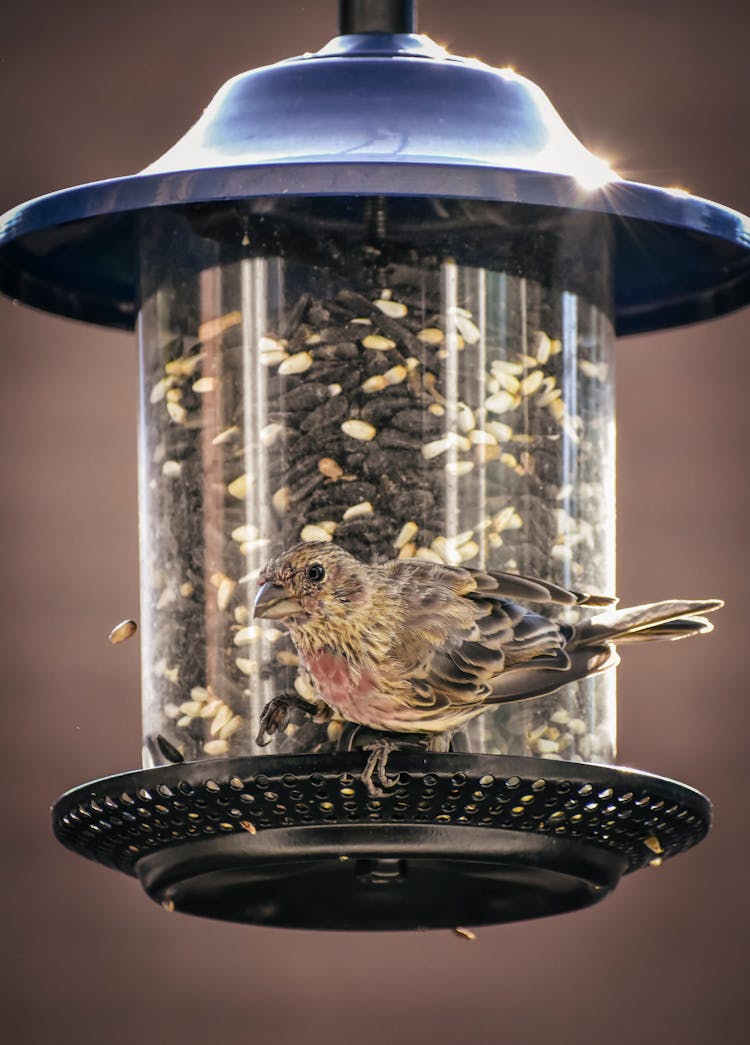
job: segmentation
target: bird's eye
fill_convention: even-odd
[[[325,576],[325,569],[322,564],[316,562],[311,564],[307,567],[306,574],[307,579],[314,582],[319,582],[323,580]]]

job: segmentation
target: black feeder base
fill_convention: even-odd
[[[230,921],[298,928],[341,930],[404,930],[502,923],[574,910],[598,902],[616,887],[621,875],[674,856],[701,841],[710,827],[710,804],[704,795],[682,784],[629,769],[540,759],[464,754],[392,754],[388,769],[399,781],[382,799],[371,799],[360,780],[365,756],[356,753],[325,756],[263,756],[183,764],[127,773],[87,784],[64,794],[53,808],[54,833],[66,847],[102,864],[138,877],[148,895],[168,909]]]

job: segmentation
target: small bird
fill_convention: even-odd
[[[322,703],[316,708],[291,694],[281,694],[263,708],[257,743],[265,743],[286,724],[291,707],[302,707],[311,714],[326,712],[379,732],[423,735],[429,750],[447,750],[454,731],[493,705],[549,694],[569,683],[604,671],[620,662],[613,644],[656,639],[677,639],[713,630],[704,615],[724,605],[719,599],[670,600],[614,611],[615,598],[567,590],[550,582],[513,573],[458,567],[411,559],[367,565],[332,542],[304,542],[269,562],[260,574],[253,616],[283,623]],[[398,744],[384,736],[374,743],[362,778],[371,794],[383,794],[373,781],[373,774],[384,788],[395,783],[386,776],[387,757]],[[572,624],[556,622],[516,601],[610,609]]]

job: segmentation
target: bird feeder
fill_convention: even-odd
[[[283,628],[251,617],[259,573],[266,560],[302,540],[333,540],[369,563],[399,557],[518,572],[582,591],[614,592],[614,340],[621,336],[707,319],[743,306],[750,297],[750,229],[745,217],[682,192],[625,182],[574,138],[541,90],[516,73],[450,54],[416,30],[409,3],[343,2],[341,33],[319,51],[236,76],[222,88],[194,126],[163,157],[137,175],[53,193],[9,212],[0,229],[0,288],[11,297],[61,315],[137,332],[141,357],[139,457],[142,608],[143,769],[78,787],[57,801],[53,828],[64,846],[139,878],[149,895],[171,909],[245,922],[316,928],[410,928],[509,921],[582,907],[608,895],[623,874],[680,852],[703,838],[709,826],[709,802],[688,786],[615,766],[615,672],[605,672],[533,700],[502,704],[471,722],[446,755],[406,748],[389,759],[399,783],[378,799],[359,780],[366,757],[348,724],[295,713],[268,748],[255,742],[262,707],[282,691],[316,700]]]

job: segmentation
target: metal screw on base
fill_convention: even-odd
[[[410,34],[416,32],[416,0],[340,0],[339,31],[341,35],[374,32],[397,34]]]

